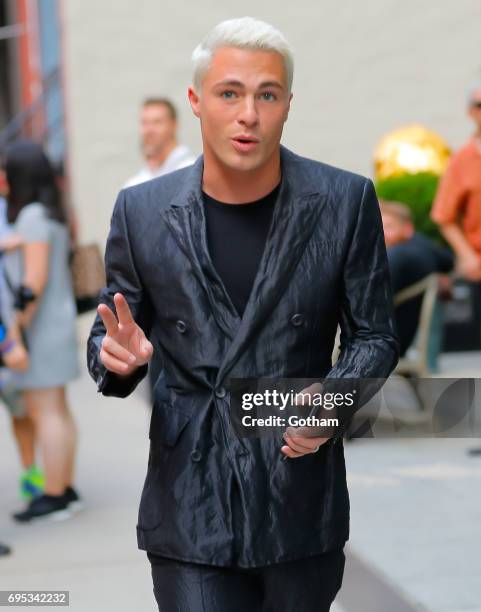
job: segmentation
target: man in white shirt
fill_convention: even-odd
[[[124,187],[130,187],[192,164],[196,160],[186,146],[178,144],[176,135],[177,127],[177,113],[175,107],[171,101],[165,98],[148,98],[143,103],[141,113],[140,132],[142,152],[145,160],[145,166],[125,183]]]

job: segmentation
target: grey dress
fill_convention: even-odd
[[[69,244],[68,230],[65,225],[49,218],[45,207],[38,203],[32,203],[22,209],[12,227],[13,232],[19,234],[26,243],[41,242],[49,242],[48,279],[32,321],[26,332],[30,364],[28,371],[18,377],[18,389],[48,388],[62,386],[77,377],[79,373],[76,331],[76,308],[74,299],[68,262]],[[9,254],[4,260],[9,280],[17,288],[23,280],[23,256],[20,249]]]

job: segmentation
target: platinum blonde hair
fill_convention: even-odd
[[[244,17],[223,21],[213,28],[204,39],[194,50],[192,54],[193,69],[193,83],[196,90],[200,94],[201,85],[215,51],[222,47],[232,47],[241,49],[275,51],[283,57],[287,78],[289,93],[292,88],[294,65],[292,50],[284,36],[281,32],[268,23],[249,17]]]

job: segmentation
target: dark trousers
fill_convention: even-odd
[[[151,564],[154,592],[160,612],[329,612],[332,603],[341,586],[344,571],[345,557],[342,548],[305,559],[258,568],[240,568],[220,567],[176,561],[147,553]]]

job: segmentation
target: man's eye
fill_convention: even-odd
[[[222,97],[226,99],[231,99],[235,97],[235,92],[231,90],[226,90],[221,93],[221,97]]]
[[[263,92],[261,95],[262,99],[266,100],[267,101],[271,101],[276,99],[276,96],[271,92]]]

